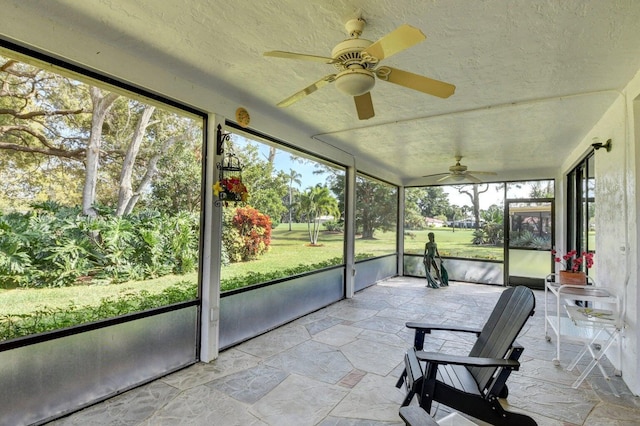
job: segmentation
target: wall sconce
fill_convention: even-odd
[[[607,152],[610,152],[612,145],[612,141],[613,140],[609,139],[604,143],[600,142],[596,142],[599,138],[594,138],[594,143],[593,142],[591,146],[596,150],[598,150],[602,148],[605,148]]]

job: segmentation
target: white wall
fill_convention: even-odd
[[[640,361],[638,355],[640,347],[638,314],[639,296],[637,279],[639,266],[638,228],[636,224],[640,218],[639,202],[635,196],[640,183],[640,150],[636,149],[640,142],[634,131],[635,127],[640,137],[640,71],[623,90],[619,93],[619,97],[564,164],[562,174],[558,176],[558,187],[560,196],[557,201],[557,230],[556,241],[563,242],[566,228],[563,208],[566,202],[566,174],[589,150],[594,137],[603,142],[612,138],[612,148],[610,152],[600,148],[595,154],[596,194],[596,254],[595,259],[597,270],[596,282],[622,298],[625,323],[622,340],[622,357],[618,361],[616,351],[607,355],[622,372],[623,379],[635,395],[640,395]]]

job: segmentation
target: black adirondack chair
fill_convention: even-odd
[[[506,398],[508,394],[506,381],[511,372],[518,369],[520,364],[518,360],[524,348],[514,341],[529,317],[533,315],[535,306],[535,299],[532,291],[528,287],[521,286],[509,288],[503,292],[482,330],[473,328],[425,324],[410,322],[406,326],[415,330],[414,347],[410,349],[405,356],[405,369],[396,386],[400,388],[404,384],[407,389],[407,395],[402,405],[407,407],[415,395],[420,405],[429,414],[433,402],[438,402],[466,414],[494,425],[536,426],[536,422],[528,416],[504,410],[497,398]],[[478,336],[475,344],[467,356],[443,354],[422,351],[425,336],[435,330],[474,333]]]

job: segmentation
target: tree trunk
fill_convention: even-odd
[[[276,152],[276,148],[274,147],[270,147],[269,150],[268,159],[268,163],[273,166],[275,159]]]
[[[116,212],[116,216],[121,216],[131,212],[139,196],[140,191],[132,204],[131,201],[134,197],[132,185],[132,176],[135,163],[138,154],[148,125],[151,117],[155,109],[153,106],[146,106],[139,118],[137,125],[133,135],[132,140],[128,147],[123,163],[120,177],[118,201]]]
[[[474,195],[473,200],[473,209],[475,224],[475,229],[480,229],[480,208],[479,204],[480,202],[479,198],[478,185],[476,184],[477,185],[473,185],[473,191]]]
[[[95,201],[98,173],[102,133],[102,128],[107,113],[119,95],[112,93],[103,96],[102,92],[97,87],[90,87],[90,94],[93,107],[93,111],[91,123],[91,129],[85,155],[85,179],[82,198],[82,210],[84,215],[91,216],[96,216],[97,213],[93,207]]]
[[[146,172],[140,182],[137,189],[129,200],[124,211],[124,215],[130,214],[133,210],[142,193],[150,186],[153,179],[157,172],[157,164],[161,158],[176,141],[178,137],[173,137],[166,140],[161,150],[149,159]],[[180,208],[177,204],[174,209],[178,210]]]
[[[289,232],[293,231],[292,230],[292,186],[290,183],[289,190]]]

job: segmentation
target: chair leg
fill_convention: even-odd
[[[421,388],[422,388],[419,397],[419,402],[421,407],[428,413],[430,413],[435,392],[436,381],[437,371],[438,365],[431,363],[427,363],[426,369]]]
[[[405,382],[405,379],[407,375],[406,367],[403,371],[396,384],[396,388],[400,389]]]

